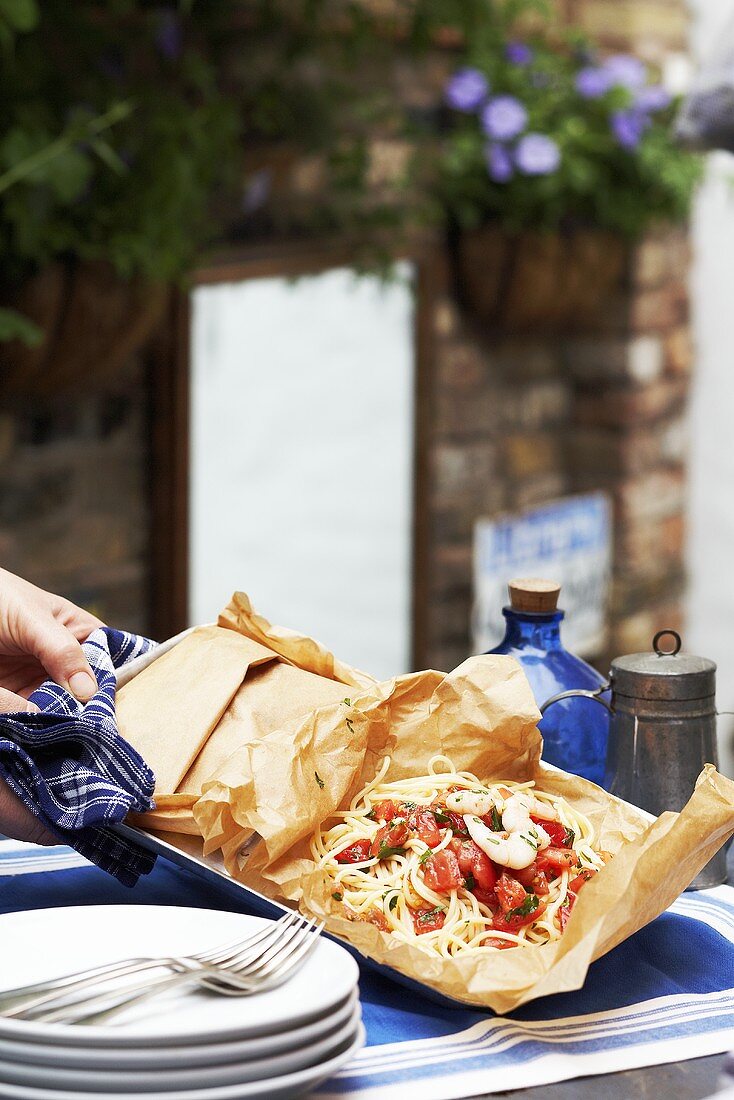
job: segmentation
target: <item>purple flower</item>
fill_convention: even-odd
[[[504,183],[510,180],[514,173],[514,169],[510,152],[504,145],[496,143],[489,143],[485,150],[485,160],[490,178],[496,183]]]
[[[172,11],[161,11],[158,17],[158,24],[154,38],[154,42],[157,50],[166,60],[174,60],[180,56],[182,45],[182,28],[177,14]]]
[[[634,109],[629,110],[619,110],[612,113],[610,122],[612,131],[620,146],[625,149],[631,151],[637,148],[642,137],[644,130],[649,123],[649,118],[643,113]]]
[[[478,70],[474,68],[464,68],[454,73],[446,84],[445,97],[450,106],[455,109],[468,112],[477,109],[485,99],[489,89],[489,85],[485,76]]]
[[[653,112],[662,110],[669,106],[671,102],[671,95],[663,86],[659,85],[649,85],[640,89],[635,98],[635,105],[638,110],[645,112]]]
[[[491,99],[482,110],[481,115],[482,128],[488,136],[495,139],[504,140],[516,137],[526,126],[528,118],[526,110],[520,101],[512,95],[502,95]]]
[[[559,148],[553,139],[544,134],[531,132],[523,136],[517,144],[515,151],[515,160],[518,167],[525,175],[545,175],[553,172],[560,166],[561,156]]]
[[[519,66],[524,66],[531,63],[534,55],[532,49],[526,44],[520,41],[508,42],[505,48],[505,58],[512,64]]]
[[[583,98],[590,99],[596,99],[605,95],[612,85],[609,75],[604,69],[588,66],[578,71],[575,80],[576,89]]]
[[[619,54],[608,57],[602,66],[608,77],[611,85],[621,86],[633,91],[642,88],[646,81],[646,67],[641,60],[631,55]]]

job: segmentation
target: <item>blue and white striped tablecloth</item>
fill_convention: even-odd
[[[368,1044],[353,1063],[316,1094],[322,1100],[345,1097],[355,1100],[402,1100],[418,1092],[422,1100],[448,1100],[699,1057],[734,1049],[734,888],[723,886],[714,890],[683,895],[668,912],[592,966],[584,989],[535,1001],[506,1017],[442,1006],[419,997],[378,974],[363,970],[360,987]],[[153,873],[128,890],[67,848],[45,849],[0,840],[0,912],[80,904],[177,904],[231,910],[237,907],[231,895],[160,859]]]

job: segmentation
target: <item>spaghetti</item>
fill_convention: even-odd
[[[457,771],[448,757],[432,757],[427,775],[385,782],[390,759],[386,758],[375,778],[358,793],[347,810],[335,813],[336,823],[316,831],[311,840],[312,855],[342,913],[351,920],[368,921],[401,940],[444,958],[516,947],[530,948],[559,939],[580,889],[603,865],[590,821],[561,798],[536,789],[534,783],[482,782],[469,772]]]

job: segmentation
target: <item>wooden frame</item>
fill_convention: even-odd
[[[153,348],[151,357],[152,521],[152,556],[151,631],[159,639],[175,635],[187,625],[188,602],[189,478],[189,348],[190,314],[188,293],[175,293],[165,327]],[[428,541],[430,537],[428,447],[431,418],[431,356],[433,304],[436,295],[437,245],[424,237],[414,247],[401,250],[393,258],[411,261],[416,267],[416,303],[414,317],[415,362],[412,551],[411,660],[414,668],[423,667],[427,648],[426,625]],[[193,285],[241,281],[254,278],[316,274],[337,266],[354,266],[355,250],[347,246],[312,243],[237,249],[224,251],[194,273]]]

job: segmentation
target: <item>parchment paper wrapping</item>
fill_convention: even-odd
[[[666,813],[655,821],[583,779],[544,766],[540,760],[542,743],[536,724],[540,717],[521,667],[508,656],[474,656],[449,675],[431,671],[404,676],[381,684],[343,665],[314,641],[272,626],[254,613],[246,596],[237,594],[219,623],[310,674],[336,678],[341,698],[263,732],[249,731],[243,743],[217,765],[190,811],[209,852],[221,849],[228,873],[263,893],[324,917],[328,929],[369,956],[460,1001],[506,1012],[536,997],[581,987],[590,963],[664,911],[734,831],[734,784],[707,765],[689,802],[680,814]],[[534,779],[544,789],[563,796],[591,819],[597,834],[596,845],[614,857],[583,889],[561,940],[541,947],[488,953],[486,958],[437,959],[367,923],[349,922],[309,855],[308,836],[336,809],[347,804],[388,754],[392,758],[387,780],[425,773],[431,756],[441,753],[482,779]]]

